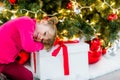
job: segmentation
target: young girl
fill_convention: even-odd
[[[10,80],[33,80],[33,77],[32,72],[31,72],[22,65],[18,64],[15,60],[18,54],[21,50],[24,50],[28,52],[33,52],[38,51],[44,48],[47,50],[49,50],[52,46],[55,39],[57,30],[56,29],[56,25],[58,21],[56,17],[49,18],[48,20],[44,20],[38,21],[30,18],[26,16],[22,16],[24,17],[21,17],[11,20],[0,26],[0,73],[2,73],[6,75]]]

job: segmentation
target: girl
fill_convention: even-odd
[[[24,50],[28,52],[33,52],[38,51],[44,48],[47,50],[50,50],[54,42],[56,35],[57,30],[56,29],[56,25],[58,21],[56,17],[48,18],[50,19],[46,20],[37,21],[26,16],[23,16],[9,21],[2,25],[1,24],[0,31],[0,73],[2,73],[6,75],[9,79],[14,80],[33,80],[33,76],[32,72],[31,72],[22,65],[18,64],[15,60],[18,54],[21,50]]]

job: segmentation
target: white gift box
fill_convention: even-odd
[[[52,56],[52,53],[58,46],[53,47],[51,51],[47,52],[45,50],[41,50],[39,53],[36,53],[36,76],[40,78],[40,80],[88,80],[89,76],[88,72],[89,68],[88,61],[88,55],[89,45],[85,43],[81,42],[79,43],[73,43],[65,44],[67,47],[68,51],[69,71],[69,75],[64,75],[63,58],[63,57],[62,53],[63,55],[62,48],[59,52],[57,56]]]
[[[24,65],[27,69],[31,71],[36,78],[37,73],[36,75],[36,65],[37,67],[36,63],[38,59],[35,57],[37,56],[36,53],[31,53],[30,60],[31,61],[29,61],[25,64]]]

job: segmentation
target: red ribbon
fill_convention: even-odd
[[[68,53],[67,46],[63,43],[78,43],[80,41],[77,40],[73,40],[75,41],[56,41],[56,45],[55,43],[56,46],[58,43],[59,47],[55,49],[52,53],[52,56],[57,56],[61,48],[64,50],[62,50],[63,52],[63,61],[64,71],[64,75],[69,75],[69,64]]]
[[[34,63],[34,73],[36,73],[36,53],[33,53],[33,57]]]

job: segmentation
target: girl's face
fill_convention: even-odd
[[[49,27],[50,26],[43,23],[38,23],[36,26],[36,27],[33,38],[35,39],[33,40],[44,43],[50,42],[48,41],[53,37],[54,33],[53,30]]]

